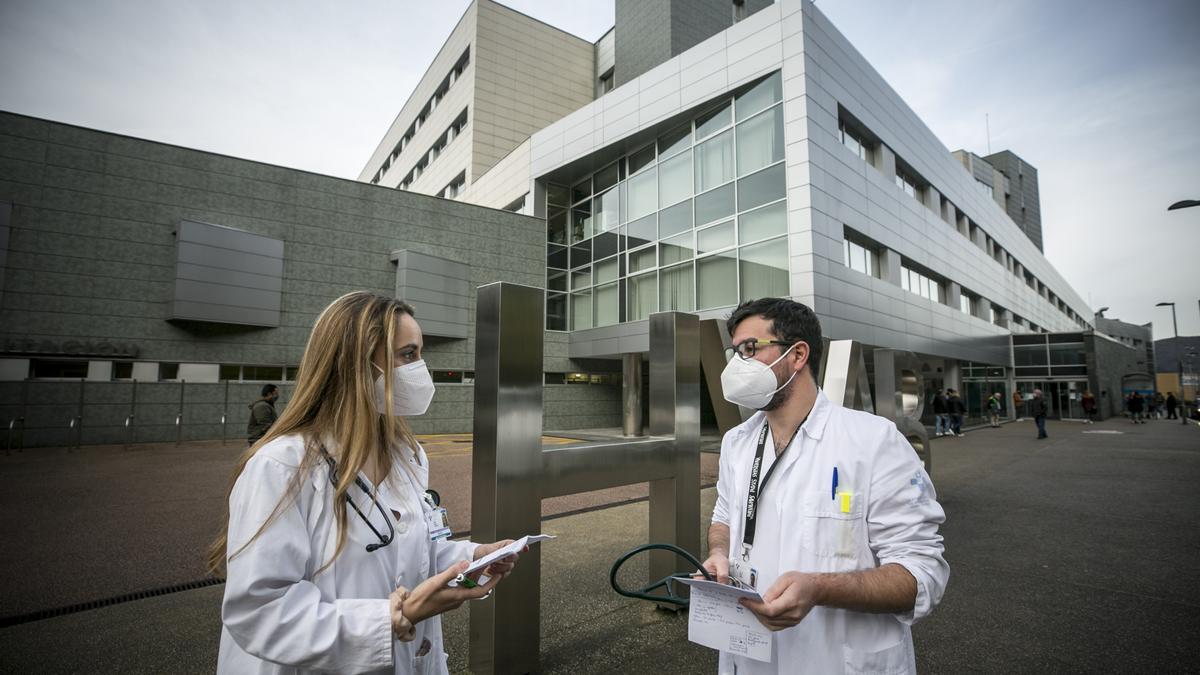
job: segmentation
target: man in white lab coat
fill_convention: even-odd
[[[950,573],[937,527],[946,519],[929,477],[913,449],[891,421],[830,402],[815,384],[822,346],[819,320],[809,307],[788,299],[769,298],[742,303],[727,320],[734,351],[721,380],[726,399],[759,412],[723,437],[717,497],[709,535],[710,556],[703,565],[722,582],[731,576],[758,589],[764,602],[742,601],[775,635],[771,664],[721,652],[719,673],[905,673],[916,672],[910,624],[930,613],[942,596]]]

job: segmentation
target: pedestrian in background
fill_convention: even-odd
[[[1041,389],[1035,389],[1033,393],[1033,397],[1028,403],[1028,409],[1029,413],[1034,419],[1038,432],[1037,440],[1043,439],[1048,437],[1045,428],[1045,422],[1047,411],[1045,402]]]
[[[987,403],[990,423],[991,427],[996,428],[1000,426],[999,420],[1002,405],[1001,402],[1001,394],[997,391],[988,399]]]
[[[949,411],[951,423],[951,432],[956,436],[963,437],[962,428],[963,417],[965,413],[965,407],[957,391],[953,389],[948,389],[947,407]]]
[[[1169,391],[1165,401],[1165,404],[1168,415],[1167,419],[1177,419],[1176,410],[1178,406],[1178,402],[1173,393]]]
[[[1162,419],[1164,416],[1165,398],[1160,392],[1156,391],[1154,394],[1154,414],[1156,419]]]
[[[1134,391],[1130,396],[1128,406],[1130,413],[1131,423],[1136,424],[1140,423],[1145,424],[1144,416],[1145,400],[1138,392]]]
[[[277,418],[277,414],[274,404],[279,397],[279,392],[277,386],[273,384],[266,384],[262,386],[260,398],[249,405],[250,413],[247,429],[247,444],[252,445],[264,436],[267,431]]]
[[[1085,423],[1089,424],[1093,423],[1093,419],[1096,412],[1097,406],[1094,395],[1088,390],[1082,394],[1081,404],[1085,414]]]
[[[1024,403],[1021,393],[1018,391],[1014,391],[1012,396],[1014,412],[1017,421],[1021,421],[1020,412],[1021,407]]]
[[[936,393],[933,399],[933,408],[935,416],[935,434],[939,437],[946,435],[950,430],[947,401],[944,391],[939,389]]]

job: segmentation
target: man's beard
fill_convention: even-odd
[[[765,412],[774,410],[783,405],[787,400],[795,384],[797,378],[793,375],[790,380],[777,391],[767,405],[758,410]]]

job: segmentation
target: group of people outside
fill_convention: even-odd
[[[1169,391],[1165,398],[1161,392],[1155,392],[1149,396],[1143,396],[1139,391],[1134,391],[1124,397],[1125,410],[1132,424],[1145,424],[1147,419],[1178,419],[1176,411],[1179,405],[1174,393]]]
[[[936,393],[933,400],[933,407],[935,415],[935,436],[963,436],[962,429],[962,424],[966,408],[956,389],[948,388],[944,390],[939,389]]]

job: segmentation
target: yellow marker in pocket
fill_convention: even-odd
[[[843,491],[839,493],[840,499],[840,507],[841,513],[849,514],[851,513],[852,493]]]

